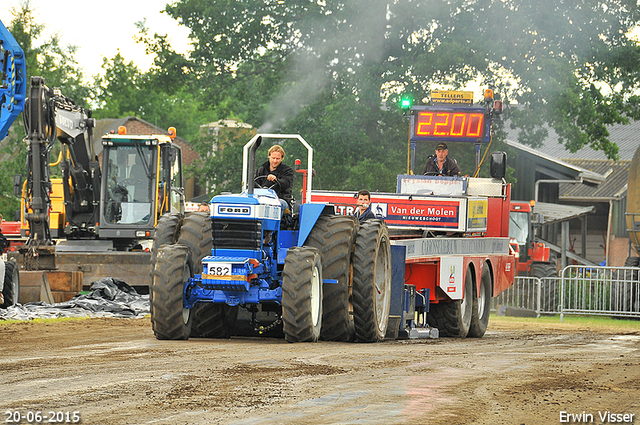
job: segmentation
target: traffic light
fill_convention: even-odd
[[[411,108],[412,104],[412,96],[408,94],[403,94],[401,97],[400,104],[401,108],[404,112],[408,112]]]

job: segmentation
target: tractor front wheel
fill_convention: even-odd
[[[167,245],[158,249],[155,266],[153,272],[153,278],[150,290],[152,303],[151,320],[154,333],[158,340],[188,340],[191,330],[191,310],[184,308],[184,284],[191,276],[191,271],[189,257],[189,249],[181,245]]]
[[[283,331],[288,342],[316,342],[320,335],[322,320],[322,295],[323,283],[321,259],[320,253],[316,248],[308,247],[295,247],[288,250],[283,271],[282,296],[282,309]]]

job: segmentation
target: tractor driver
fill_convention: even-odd
[[[292,189],[295,173],[292,167],[282,163],[285,155],[283,148],[279,145],[273,145],[268,152],[268,159],[256,172],[256,183],[262,187],[270,188],[274,190],[280,199],[284,213],[291,213],[290,209],[293,202]]]
[[[433,155],[429,156],[426,161],[423,174],[426,175],[460,176],[460,171],[457,162],[453,159],[448,158],[448,148],[445,142],[441,142],[437,144],[435,151],[435,156]]]

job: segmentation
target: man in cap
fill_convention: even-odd
[[[426,161],[423,173],[425,175],[433,175],[456,176],[460,176],[460,170],[455,159],[451,159],[447,157],[449,151],[445,142],[441,142],[437,144],[435,151],[435,156],[433,155],[429,156]]]

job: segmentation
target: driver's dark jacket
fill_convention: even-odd
[[[433,174],[440,174],[446,176],[456,176],[460,174],[460,170],[456,161],[447,157],[443,165],[442,170],[438,169],[437,157],[433,155],[430,155],[427,160],[422,174],[432,173]]]
[[[279,198],[284,199],[289,205],[291,208],[293,199],[292,192],[292,188],[295,172],[291,167],[281,162],[279,166],[275,170],[271,171],[269,161],[266,161],[256,172],[256,178],[256,183],[263,187],[270,187],[272,183],[265,178],[270,174],[275,175],[279,184],[276,184],[271,188],[275,191]]]

